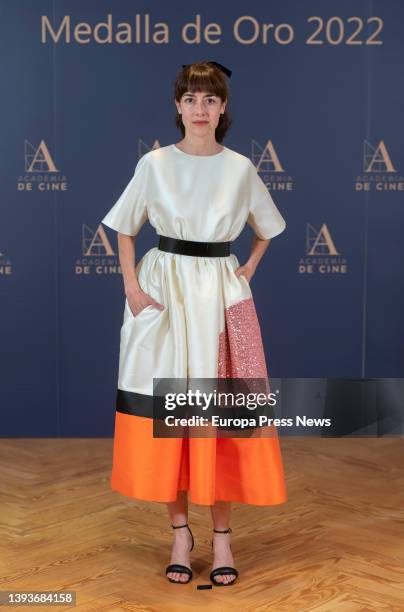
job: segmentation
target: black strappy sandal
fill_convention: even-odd
[[[166,567],[166,575],[171,572],[186,573],[190,578],[186,581],[175,580],[175,579],[168,577],[168,580],[175,583],[186,584],[192,579],[192,571],[189,567],[179,564],[171,564]],[[192,545],[189,551],[192,551],[194,546],[194,540],[193,535],[187,523],[183,525],[177,526],[171,525],[173,529],[179,529],[177,528],[187,527],[190,533],[192,540]]]
[[[217,586],[228,586],[232,584],[236,581],[238,576],[238,572],[235,568],[228,566],[219,567],[214,569],[210,574],[210,579],[213,584]],[[215,576],[220,575],[229,575],[234,573],[235,578],[227,583],[215,581]],[[230,527],[227,529],[222,531],[213,529],[214,532],[219,533],[231,533],[232,529]],[[212,549],[213,547],[213,539],[212,541]],[[230,547],[231,549],[231,544]]]

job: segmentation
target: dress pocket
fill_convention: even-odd
[[[127,298],[125,301],[125,320],[129,319],[134,320],[134,319],[138,319],[142,313],[148,309],[154,308],[154,306],[150,305],[150,304],[145,307],[139,312],[135,315],[133,313],[130,307]]]
[[[250,285],[250,283],[244,275],[245,274],[241,274],[239,277],[239,278],[243,278],[245,282],[246,282],[249,287]]]
[[[237,279],[238,285],[238,292],[240,296],[240,299],[244,299],[247,298],[252,297],[252,289],[249,282],[243,273],[238,276],[234,274],[235,278]]]

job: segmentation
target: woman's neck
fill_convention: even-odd
[[[206,156],[213,155],[222,151],[224,147],[215,141],[203,142],[197,142],[185,138],[177,144],[176,142],[176,147],[188,154],[193,155],[197,155]]]

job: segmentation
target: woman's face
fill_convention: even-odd
[[[215,130],[219,122],[220,116],[225,110],[226,102],[222,102],[221,98],[215,95],[204,91],[200,92],[198,91],[193,93],[189,92],[184,93],[179,103],[175,101],[178,112],[182,115],[182,119],[185,129],[187,135],[193,134],[199,136],[205,135],[211,132],[215,133]]]

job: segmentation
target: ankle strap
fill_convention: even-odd
[[[223,530],[218,530],[214,529],[212,530],[216,533],[231,533],[232,531],[231,527],[227,528],[229,529]]]
[[[181,525],[177,526],[171,525],[173,529],[176,529],[184,527],[188,527],[188,524],[183,524],[185,525]]]

